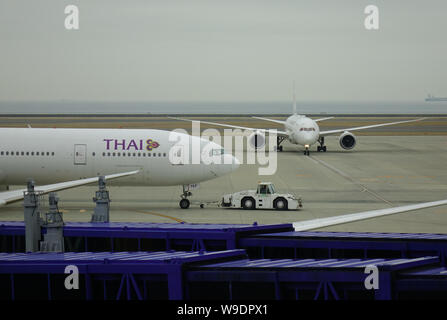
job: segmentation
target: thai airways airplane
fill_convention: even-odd
[[[116,184],[134,186],[164,186],[183,185],[183,191],[179,206],[184,209],[189,208],[190,185],[215,178],[230,173],[239,167],[239,161],[230,154],[226,153],[222,146],[201,138],[182,134],[191,147],[195,143],[210,152],[208,164],[201,162],[195,165],[191,160],[173,164],[169,158],[169,151],[176,142],[170,140],[171,132],[162,130],[110,129],[63,129],[31,128],[0,128],[0,186],[7,190],[9,185],[24,185],[31,177],[37,184],[35,190],[47,193],[96,182],[99,176],[105,176],[106,180],[117,179]],[[23,190],[0,192],[0,206],[23,198]],[[220,161],[212,158],[219,157]]]
[[[97,182],[99,176],[105,176],[106,180],[115,180],[119,185],[140,186],[158,186],[183,185],[183,192],[181,196],[180,207],[186,209],[190,204],[187,197],[191,195],[188,188],[190,184],[208,180],[230,173],[239,166],[238,160],[231,155],[226,153],[220,145],[198,137],[184,135],[191,143],[196,142],[202,147],[209,145],[210,157],[221,157],[220,161],[215,161],[211,164],[190,164],[186,163],[172,164],[167,155],[174,143],[169,140],[170,131],[154,130],[100,129],[44,129],[22,128],[0,128],[0,186],[23,185],[31,178],[39,184],[47,184],[34,187],[37,192],[46,193],[63,190]],[[308,230],[426,208],[447,204],[447,200],[436,201],[363,212],[326,218],[295,222],[294,226],[297,231]],[[23,199],[26,189],[0,192],[0,206]]]
[[[346,150],[354,149],[356,142],[356,136],[350,131],[355,131],[379,127],[401,124],[424,120],[424,118],[386,123],[357,127],[339,129],[324,131],[320,131],[318,122],[334,118],[335,117],[328,117],[314,120],[304,115],[297,114],[296,109],[296,104],[294,101],[294,113],[284,121],[259,117],[251,117],[258,119],[281,124],[285,127],[284,131],[276,130],[277,140],[276,151],[283,151],[281,144],[286,139],[293,144],[301,145],[305,147],[304,155],[310,155],[309,149],[314,144],[318,142],[317,151],[327,152],[327,148],[325,145],[325,136],[341,133],[339,139],[339,143],[342,148]],[[226,124],[204,121],[199,121],[202,123],[231,128],[253,131],[248,140],[254,148],[262,148],[265,144],[265,133],[271,130],[264,129],[230,125]],[[172,118],[185,121],[195,121],[190,119]]]

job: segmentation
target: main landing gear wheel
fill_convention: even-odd
[[[285,137],[281,136],[277,136],[277,144],[275,150],[276,148],[276,151],[282,152],[283,150],[283,146],[279,145],[285,140]]]
[[[320,144],[320,146],[317,146],[317,151],[319,152],[323,151],[324,152],[328,151],[327,150],[326,146],[324,144],[324,137],[320,137],[318,141]]]
[[[319,152],[323,151],[324,152],[328,151],[327,150],[326,146],[317,146],[317,151]]]

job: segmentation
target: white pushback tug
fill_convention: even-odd
[[[260,182],[258,185],[257,190],[246,190],[230,194],[227,194],[222,197],[221,207],[241,208],[249,210],[252,209],[265,209],[288,210],[295,210],[302,207],[302,202],[301,198],[291,194],[281,194],[276,192],[274,185],[270,182]]]

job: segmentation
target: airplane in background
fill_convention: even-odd
[[[37,128],[0,128],[0,186],[7,191],[9,185],[24,185],[31,177],[36,183],[35,190],[47,193],[66,189],[96,182],[101,175],[107,180],[116,180],[116,185],[139,186],[166,186],[183,185],[183,191],[179,205],[183,209],[187,209],[190,205],[188,198],[191,194],[190,186],[199,182],[210,180],[230,173],[239,167],[239,161],[230,154],[226,153],[223,147],[208,140],[182,134],[191,147],[194,144],[209,148],[211,164],[195,164],[191,161],[174,165],[169,159],[169,151],[176,142],[169,141],[170,131],[146,129],[59,129]],[[23,199],[23,193],[26,189],[0,192],[0,206]],[[213,161],[213,157],[220,157],[220,160]]]
[[[297,114],[295,98],[294,96],[293,110],[293,114],[284,121],[260,117],[251,117],[258,119],[272,122],[284,125],[285,131],[276,130],[277,140],[276,151],[283,151],[281,144],[286,139],[293,144],[301,145],[305,147],[304,155],[310,155],[309,147],[318,142],[317,151],[326,152],[325,140],[325,136],[341,133],[339,139],[339,143],[342,148],[346,150],[350,150],[354,148],[356,144],[356,138],[351,131],[355,131],[373,128],[400,124],[420,121],[427,118],[424,118],[371,125],[358,127],[321,131],[319,127],[318,122],[335,118],[333,117],[327,117],[314,120],[304,115]],[[199,122],[218,126],[246,130],[253,131],[248,140],[256,149],[261,148],[265,145],[265,133],[272,131],[267,129],[245,127],[206,121]],[[169,117],[173,119],[185,121],[196,121],[194,120],[173,117]]]

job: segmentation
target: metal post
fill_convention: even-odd
[[[27,190],[24,194],[24,200],[23,204],[24,208],[25,235],[26,248],[26,252],[37,252],[39,249],[39,241],[41,240],[40,211],[40,205],[39,198],[38,194],[34,190],[34,185],[35,185],[33,180],[29,180],[27,184]]]
[[[49,198],[49,211],[46,215],[45,222],[41,225],[46,228],[46,233],[44,236],[44,241],[41,242],[41,251],[46,252],[64,252],[64,245],[63,228],[64,224],[62,214],[58,209],[58,200],[56,193],[50,193]]]
[[[184,299],[183,290],[183,283],[181,266],[179,265],[174,265],[169,268],[167,273],[168,277],[168,290],[169,300],[180,300]]]
[[[96,204],[91,220],[92,223],[99,222],[109,222],[109,212],[110,204],[111,200],[110,199],[108,190],[106,190],[106,182],[104,176],[100,176],[98,180],[99,188],[98,192],[97,190],[93,199]]]

